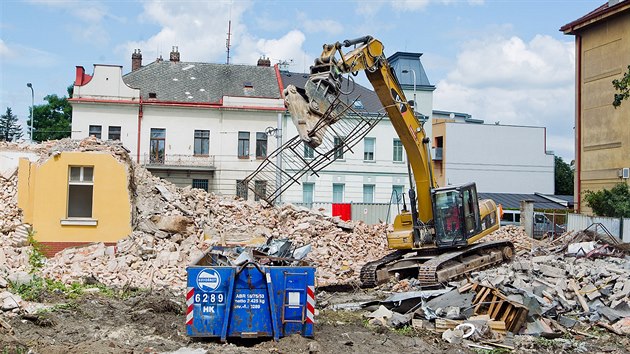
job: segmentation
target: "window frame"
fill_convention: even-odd
[[[255,153],[257,159],[264,159],[267,157],[268,145],[268,136],[266,133],[262,132],[256,132],[256,149]]]
[[[122,130],[121,126],[108,126],[108,140],[113,140],[113,141],[117,140],[120,141],[121,139]],[[118,130],[118,132],[116,133],[112,133],[112,128],[117,128]],[[118,138],[116,139],[111,136],[115,135],[117,134]]]
[[[244,180],[236,180],[236,196],[245,200],[248,200],[248,187]]]
[[[315,149],[314,149],[309,145],[305,142],[303,142],[304,149],[303,154],[303,158],[306,159],[314,159],[315,153]]]
[[[88,137],[94,136],[95,137],[98,139],[101,139],[102,135],[102,125],[89,125],[88,133]]]
[[[264,194],[262,195],[266,196],[267,186],[267,181],[265,180],[255,180],[254,183],[254,189],[257,193],[254,193],[254,201],[260,201],[262,198],[258,195],[260,194]]]
[[[210,130],[198,130],[194,130],[193,153],[194,156],[209,156],[209,146]],[[200,146],[199,147],[201,151],[198,151],[198,141]],[[204,146],[206,151],[204,152]]]
[[[375,184],[363,184],[363,203],[374,203],[375,197]],[[366,198],[366,191],[368,190],[371,189],[371,201],[367,201]]]
[[[246,131],[239,131],[237,134],[238,139],[237,154],[238,158],[241,159],[245,159],[249,158],[249,154],[250,154],[249,150],[250,138],[250,132]]]
[[[191,186],[192,188],[204,190],[204,191],[208,192],[209,188],[209,180],[207,179],[192,179]]]
[[[66,209],[65,214],[66,218],[61,220],[61,225],[73,225],[94,226],[97,224],[97,220],[93,218],[94,216],[94,173],[95,169],[93,165],[69,165],[68,168]],[[82,193],[79,191],[73,192],[74,188],[71,187],[86,187],[86,186],[90,188],[89,196],[89,213],[86,212],[85,215],[75,215],[76,211],[75,208],[71,208],[71,203],[79,203],[73,197],[73,193]],[[76,179],[74,178],[73,169],[78,169],[79,174]],[[90,169],[90,174],[85,172]]]
[[[344,203],[345,191],[345,184],[343,183],[333,183],[332,188],[332,203]],[[342,189],[339,191],[334,190],[337,189],[334,187],[339,187]],[[339,201],[336,197],[340,192],[340,199]]]
[[[376,138],[372,137],[367,137],[365,138],[364,139],[364,154],[363,161],[368,162],[375,162],[375,142]],[[371,151],[367,151],[369,146],[368,142],[371,142]]]
[[[400,163],[404,162],[404,147],[403,147],[401,139],[397,138],[394,138],[393,141],[393,146],[392,144],[393,150],[392,161],[396,163]],[[398,160],[397,158],[397,154],[398,155],[400,155]]]
[[[334,155],[334,160],[344,160],[344,153],[343,149],[345,142],[346,137],[339,136],[335,136],[333,139],[333,147],[335,148]],[[337,149],[338,145],[340,148]]]

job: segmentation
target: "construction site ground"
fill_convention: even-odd
[[[5,353],[166,353],[365,353],[421,353],[477,353],[490,351],[446,343],[435,333],[410,327],[395,330],[385,327],[368,326],[362,311],[335,311],[328,309],[321,310],[318,315],[314,338],[305,338],[298,335],[283,338],[276,342],[272,340],[246,340],[232,339],[227,345],[212,339],[191,339],[185,335],[183,298],[163,292],[133,292],[127,291],[114,294],[86,293],[72,299],[53,293],[44,294],[43,304],[51,306],[48,310],[40,311],[34,316],[17,316],[4,319],[0,327],[0,352]],[[600,329],[584,329],[589,336],[572,335],[553,340],[520,335],[514,353],[563,353],[586,352],[626,353],[630,342],[629,338],[612,335]],[[364,289],[351,292],[334,294],[336,302],[354,301],[358,295],[366,296]]]

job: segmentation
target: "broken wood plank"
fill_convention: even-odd
[[[574,279],[570,279],[568,284],[569,286],[574,292],[582,308],[585,312],[589,312],[590,310],[587,303],[585,299],[579,291]]]

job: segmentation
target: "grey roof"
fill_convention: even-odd
[[[187,62],[155,61],[123,76],[123,81],[130,87],[140,89],[142,100],[149,100],[149,93],[155,93],[155,100],[160,101],[198,103],[218,103],[223,96],[245,96],[267,98],[280,98],[280,89],[274,67]]]
[[[384,109],[378,97],[375,92],[355,82],[354,85],[348,83],[348,81],[344,77],[342,85],[342,90],[351,93],[346,97],[349,105],[351,103],[356,99],[360,101],[363,107],[364,108],[358,108],[355,104],[354,109],[360,112],[364,112],[367,114],[371,114],[384,113]],[[299,88],[304,88],[310,74],[289,72],[281,72],[281,77],[284,88],[291,84]]]
[[[393,69],[403,89],[413,89],[413,72],[415,72],[416,78],[416,90],[428,90],[432,91],[435,90],[435,86],[430,83],[427,75],[420,60],[422,53],[402,52],[397,52],[388,58],[388,62]],[[403,73],[402,70],[408,70],[408,73]]]
[[[504,209],[520,209],[520,202],[523,200],[530,200],[534,201],[534,209],[539,210],[553,210],[566,209],[566,207],[561,204],[554,202],[539,195],[533,194],[522,194],[500,193],[477,193],[481,199],[493,199],[497,205],[501,204]]]

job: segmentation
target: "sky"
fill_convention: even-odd
[[[67,95],[66,89],[75,80],[75,66],[83,66],[88,74],[92,73],[94,64],[123,65],[123,74],[130,71],[131,55],[136,48],[142,51],[144,65],[161,56],[168,60],[172,46],[178,47],[182,61],[220,63],[227,62],[226,42],[229,20],[231,24],[230,63],[255,65],[260,56],[270,57],[272,64],[286,62],[290,71],[305,72],[321,52],[323,44],[369,35],[382,41],[388,56],[398,51],[423,53],[421,60],[431,84],[435,85],[433,109],[467,113],[488,123],[547,127],[547,148],[568,162],[574,159],[574,88],[575,64],[574,37],[560,32],[559,28],[604,4],[606,0],[329,0],[284,0],[146,1],[3,0],[0,5],[0,110],[3,115],[9,106],[23,123],[28,117],[32,91],[25,85],[32,82],[35,105],[45,103],[44,98],[48,94]],[[371,87],[366,80],[358,82]]]

